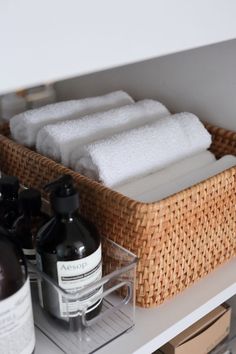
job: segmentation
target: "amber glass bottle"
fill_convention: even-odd
[[[13,231],[23,250],[25,256],[34,264],[36,264],[36,236],[38,231],[49,219],[49,217],[41,211],[41,195],[39,191],[35,189],[31,188],[30,189],[26,189],[19,193],[19,204],[20,216],[16,220],[13,226]],[[31,271],[30,276],[31,280],[36,277]]]
[[[72,176],[66,175],[47,186],[47,190],[51,190],[51,202],[52,208],[55,214],[49,222],[39,230],[37,241],[37,263],[40,268],[57,282],[59,286],[69,292],[73,292],[100,279],[102,275],[101,248],[100,238],[96,229],[92,224],[86,221],[78,214],[79,200],[78,193],[73,184]],[[88,303],[90,304],[86,311],[86,317],[89,319],[97,315],[101,309],[102,303],[101,299],[97,301],[98,295],[102,293],[102,287],[92,291],[82,302],[70,302],[68,307],[61,297],[51,291],[46,286],[42,286],[41,290],[42,306],[52,314],[58,318],[62,319],[65,317],[76,317],[80,315],[80,309]]]
[[[1,344],[0,353],[11,353],[28,354],[33,353],[35,345],[35,338],[31,299],[29,281],[25,259],[22,251],[11,235],[6,235],[1,230],[0,235],[0,342]]]

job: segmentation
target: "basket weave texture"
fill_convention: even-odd
[[[22,184],[42,190],[43,185],[62,174],[67,173],[72,175],[80,192],[81,204],[81,213],[95,223],[101,233],[133,252],[139,257],[136,287],[136,298],[137,304],[143,307],[151,307],[159,305],[165,300],[179,293],[198,280],[212,271],[218,266],[236,255],[236,167],[231,168],[194,186],[158,202],[148,204],[134,201],[51,160],[14,142],[8,136],[10,128],[6,125],[1,125],[0,132],[0,168],[6,174],[18,176]],[[236,133],[206,124],[207,128],[213,137],[211,150],[218,157],[228,154],[236,155]]]

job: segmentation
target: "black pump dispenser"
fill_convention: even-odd
[[[37,236],[37,264],[44,272],[55,280],[63,289],[69,293],[74,292],[83,287],[101,279],[102,273],[101,250],[101,245],[100,238],[95,226],[87,220],[86,220],[78,213],[79,201],[79,196],[74,183],[73,178],[69,175],[64,175],[56,180],[46,185],[44,189],[50,193],[50,197],[51,205],[54,215],[47,224],[40,229]],[[97,295],[102,293],[102,286],[98,289],[91,291],[82,302],[76,300],[71,302],[67,309],[64,304],[56,292],[54,292],[42,283],[40,291],[42,295],[43,302],[42,306],[53,316],[63,320],[66,316],[74,321],[76,317],[80,318],[80,308],[87,305],[86,315],[87,319],[91,319],[100,312],[102,304],[102,299],[98,300]]]
[[[64,214],[75,212],[79,207],[79,196],[77,191],[74,186],[73,179],[70,175],[64,175],[52,182],[47,184],[44,188],[46,192],[51,192],[50,197],[52,208],[55,213]]]
[[[1,193],[3,197],[11,195],[17,195],[19,188],[19,181],[17,177],[11,176],[5,176],[0,178],[0,193]]]
[[[1,192],[0,201],[0,227],[9,231],[12,231],[12,226],[19,214],[18,207],[18,199],[19,181],[17,177],[11,176],[4,176],[0,178],[0,194]]]

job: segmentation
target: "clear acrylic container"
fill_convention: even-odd
[[[31,286],[33,299],[34,319],[36,326],[60,348],[67,354],[92,353],[106,344],[115,338],[121,335],[134,326],[135,306],[135,276],[137,257],[133,254],[110,240],[102,238],[103,260],[103,275],[102,279],[74,293],[68,293],[57,285],[55,281],[31,265],[28,266],[37,272],[38,282],[47,287],[53,295],[53,299],[57,298],[63,300],[64,306],[67,310],[63,318],[59,319],[49,314],[40,304],[40,298],[38,288],[39,284],[32,282]],[[97,300],[102,299],[102,309],[99,315],[89,320],[86,317],[86,308],[79,306],[79,314],[76,318],[70,316],[68,305],[70,301],[77,302],[81,305],[81,301],[88,293],[102,286],[103,291],[98,296]]]

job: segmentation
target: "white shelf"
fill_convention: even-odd
[[[232,39],[236,37],[236,23],[235,19],[236,7],[236,0],[191,0],[152,0],[146,1],[124,0],[114,1],[106,0],[92,1],[72,0],[68,1],[48,0],[35,1],[27,0],[1,1],[0,8],[0,22],[1,44],[0,66],[1,68],[0,93],[49,81],[61,79],[98,71],[126,64]]]
[[[101,354],[118,354],[122,353],[129,354],[133,353],[138,354],[149,354],[157,349],[219,305],[233,296],[236,292],[236,259],[235,259],[220,267],[210,275],[199,281],[174,299],[168,301],[158,308],[154,309],[145,309],[137,308],[136,313],[136,325],[134,329],[128,333],[115,340],[96,353]]]
[[[213,272],[208,276],[201,280],[173,299],[166,302],[158,308],[150,309],[146,309],[136,308],[136,325],[133,329],[96,352],[98,354],[118,354],[122,353],[129,354],[149,354],[157,349],[219,305],[236,294],[236,259],[233,259]],[[45,348],[45,337],[41,335],[38,342],[36,354],[44,353],[43,348]],[[50,346],[51,354],[61,354],[61,351],[55,346]]]

